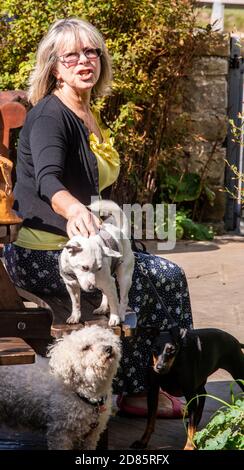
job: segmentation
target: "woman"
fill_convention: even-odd
[[[19,139],[17,167],[17,182],[15,188],[15,208],[24,221],[16,243],[5,246],[4,253],[6,268],[15,284],[40,295],[41,293],[66,294],[66,289],[59,274],[58,261],[60,246],[67,242],[68,237],[79,234],[87,237],[96,233],[100,225],[99,220],[87,210],[86,205],[90,203],[91,196],[96,196],[113,184],[119,173],[119,157],[106,130],[90,108],[91,95],[101,96],[108,92],[112,76],[110,58],[100,33],[91,25],[85,21],[74,18],[55,21],[38,47],[36,66],[30,80],[29,98],[34,107],[29,113]],[[176,265],[153,255],[136,254],[136,263],[130,297],[130,306],[138,315],[138,325],[155,325],[167,329],[167,320],[158,306],[155,296],[138,268],[138,260],[148,269],[150,276],[166,303],[171,314],[180,326],[189,328],[191,324],[191,310],[186,280],[183,271]],[[114,392],[119,393],[124,391],[128,394],[123,402],[124,408],[136,412],[145,412],[145,373],[149,358],[151,340],[145,333],[124,343],[124,352],[120,370],[114,382]],[[166,394],[160,394],[160,408],[162,416],[181,416],[180,403]]]

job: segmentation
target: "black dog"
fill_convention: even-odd
[[[178,330],[178,337],[174,334],[163,332],[159,333],[154,342],[151,366],[149,370],[149,383],[147,400],[148,404],[148,416],[146,429],[141,439],[132,444],[131,448],[146,448],[154,428],[157,412],[159,391],[160,387],[175,396],[185,396],[187,402],[198,395],[206,394],[205,386],[208,376],[220,368],[224,369],[230,373],[235,380],[240,379],[244,380],[244,355],[241,349],[244,345],[231,335],[221,330],[209,328],[211,329],[182,330]],[[194,448],[193,439],[197,426],[201,419],[205,401],[205,397],[199,396],[190,403],[188,407],[188,420],[189,418],[187,441],[185,447],[186,451]],[[244,392],[244,385],[240,382],[238,383]]]

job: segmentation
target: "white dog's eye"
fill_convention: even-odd
[[[82,270],[86,272],[89,271],[89,267],[87,266],[82,266]]]
[[[90,345],[87,345],[82,348],[82,352],[88,351],[91,347]]]

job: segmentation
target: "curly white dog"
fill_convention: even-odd
[[[119,338],[110,330],[94,325],[71,333],[56,341],[49,351],[50,360],[37,356],[37,362],[30,365],[4,366],[0,367],[0,418],[2,422],[27,426],[34,429],[45,429],[49,449],[61,450],[74,449],[95,449],[101,433],[106,427],[111,412],[112,400],[112,380],[117,370],[121,354]]]

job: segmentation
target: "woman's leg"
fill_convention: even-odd
[[[140,271],[139,262],[147,272],[150,278],[167,307],[170,314],[181,328],[192,328],[192,318],[188,287],[184,271],[177,265],[165,259],[152,255],[148,255],[141,253],[136,253],[136,259],[132,285],[129,296],[129,303],[131,308],[137,313],[138,319],[138,326],[159,327],[161,330],[168,329],[170,322],[166,317],[147,279]],[[126,398],[127,405],[134,406],[137,400],[137,406],[142,405],[146,406],[145,397],[137,395],[135,398],[133,395],[144,391],[145,395],[147,369],[149,365],[153,337],[146,330],[135,337],[123,340],[123,354],[120,368],[114,383],[114,389],[115,393],[120,393],[124,391],[128,394]],[[167,395],[160,394],[160,403],[163,409],[172,409],[172,405],[177,409],[177,404],[176,400],[172,401]],[[175,414],[179,415],[178,410]]]
[[[59,273],[59,268],[58,259],[61,252],[60,250],[32,250],[23,248],[13,244],[4,245],[3,255],[5,266],[12,280],[15,285],[38,295],[39,294],[67,295],[67,291],[64,283]]]
[[[170,314],[180,327],[185,328],[192,328],[192,315],[187,281],[183,269],[174,263],[158,256],[150,255],[140,253],[136,255],[135,267],[132,287],[130,291],[130,305],[138,314],[138,325],[145,326],[156,326],[163,330],[167,330],[171,320],[166,318],[164,313],[147,279],[141,272],[139,265],[147,271],[147,275],[156,288],[159,295],[164,302]]]

